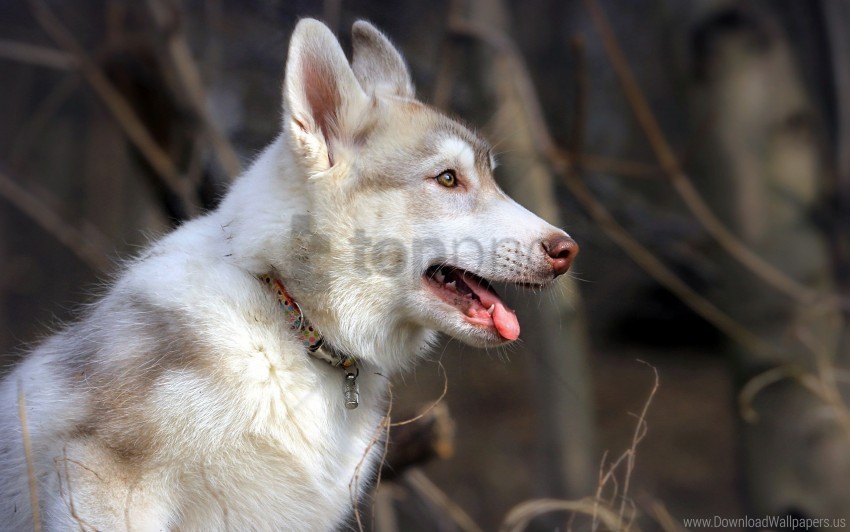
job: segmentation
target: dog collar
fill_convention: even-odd
[[[277,278],[271,274],[261,274],[258,279],[273,291],[284,313],[289,324],[289,328],[307,350],[310,355],[329,364],[334,367],[341,367],[345,372],[343,393],[345,407],[349,409],[357,408],[359,404],[359,389],[356,381],[359,371],[356,365],[357,361],[354,356],[340,352],[325,343],[322,335],[309,323],[297,303],[287,291],[283,283]]]

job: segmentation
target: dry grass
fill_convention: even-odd
[[[594,531],[607,530],[619,532],[636,531],[637,508],[630,496],[630,490],[639,443],[646,437],[648,429],[646,417],[660,384],[658,370],[646,361],[638,360],[653,370],[654,382],[640,413],[633,415],[637,420],[629,448],[615,460],[609,462],[607,453],[604,454],[600,465],[597,487],[594,496],[576,500],[537,499],[524,502],[511,509],[506,516],[500,528],[500,532],[518,532],[524,530],[533,519],[552,512],[561,511],[569,512],[571,516],[567,524],[567,530],[571,529],[570,523],[578,514],[588,517],[591,521],[590,529]],[[654,513],[650,515],[666,530],[662,521]]]
[[[26,460],[30,497],[32,512],[33,527],[36,532],[41,532],[41,524],[39,504],[37,488],[37,481],[35,472],[26,409],[26,400],[22,384],[19,379],[17,383],[18,395],[18,403],[19,419],[21,426],[23,445]]]

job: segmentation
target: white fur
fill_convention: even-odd
[[[376,29],[360,21],[355,26],[356,67],[353,72],[332,34],[318,22],[305,19],[294,31],[287,65],[282,133],[237,181],[216,211],[184,224],[133,260],[107,293],[82,320],[47,340],[3,380],[0,397],[8,407],[0,414],[0,522],[14,531],[32,527],[28,482],[17,409],[18,381],[25,396],[42,522],[46,530],[330,530],[343,523],[374,474],[388,376],[414,364],[441,331],[478,346],[504,343],[494,332],[473,327],[422,287],[425,268],[443,260],[492,280],[541,284],[554,278],[540,241],[561,233],[509,199],[491,181],[492,160],[482,141],[458,124],[412,99],[413,88],[399,55]],[[267,271],[279,275],[306,315],[334,347],[359,357],[361,407],[346,411],[342,401],[342,372],[309,356],[288,329],[275,297],[256,278]],[[464,185],[454,190],[440,186],[432,177],[449,168],[455,170]]]

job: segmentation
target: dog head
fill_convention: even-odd
[[[284,134],[305,191],[308,214],[295,254],[301,259],[280,267],[294,296],[331,343],[387,368],[405,366],[439,331],[475,346],[498,346],[519,337],[518,319],[491,287],[494,281],[541,287],[567,271],[579,248],[568,235],[521,207],[502,192],[493,179],[494,159],[489,144],[460,123],[416,100],[410,77],[401,55],[377,29],[362,20],[353,25],[353,58],[350,64],[336,39],[322,23],[307,19],[298,23],[291,40],[284,85]]]

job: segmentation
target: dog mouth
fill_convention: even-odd
[[[501,338],[510,341],[518,339],[520,328],[515,312],[505,304],[492,287],[489,281],[468,271],[448,265],[436,265],[428,268],[423,276],[426,285],[439,299],[458,310],[462,315],[464,320],[474,326],[495,330]]]

